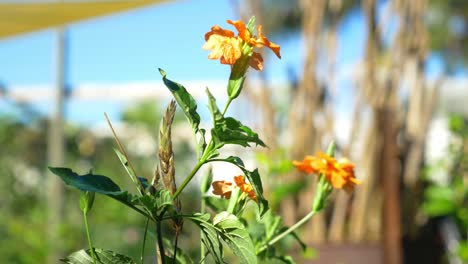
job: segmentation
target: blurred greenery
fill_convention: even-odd
[[[47,241],[43,238],[47,237],[47,209],[45,193],[47,159],[47,120],[39,115],[34,114],[29,116],[0,116],[0,143],[2,147],[0,159],[0,174],[2,175],[0,205],[0,263],[45,263],[48,251]],[[144,219],[137,214],[129,211],[122,204],[97,194],[93,209],[89,214],[91,235],[95,246],[111,249],[116,252],[131,256],[135,259],[139,258],[144,223]],[[116,145],[109,133],[101,135],[92,128],[66,124],[66,166],[72,167],[80,173],[86,173],[90,171],[109,176],[122,187],[130,190],[134,189],[131,181],[128,177],[113,150]],[[140,176],[144,176],[151,179],[155,168],[157,131],[165,105],[151,100],[130,106],[123,114],[124,128],[131,128],[131,138],[116,127],[117,132]],[[59,228],[63,253],[68,254],[78,248],[87,248],[86,236],[79,206],[80,192],[65,187],[65,207],[63,223]],[[185,138],[177,138],[174,142],[175,155],[181,164],[177,164],[177,175],[184,175],[191,165],[192,149]],[[193,191],[191,197],[183,196],[182,205],[187,208],[196,208],[199,204],[192,204],[199,192]],[[133,137],[145,141],[152,150],[138,151],[139,146],[133,146]],[[150,234],[146,251],[149,256],[154,253],[154,236]],[[183,118],[179,114],[175,119],[175,131],[185,128],[178,125]],[[190,229],[186,229],[184,236],[192,237],[199,234],[190,234]],[[101,209],[105,207],[105,214]]]
[[[424,193],[425,198],[422,207],[423,211],[430,217],[447,218],[453,219],[456,224],[461,240],[457,252],[460,258],[464,261],[468,261],[468,174],[468,121],[462,117],[457,115],[452,115],[449,121],[449,126],[453,137],[449,152],[445,160],[450,163],[447,167],[443,162],[438,162],[432,165],[434,167],[441,167],[448,168],[447,172],[449,179],[448,184],[444,185],[436,182],[430,182]]]

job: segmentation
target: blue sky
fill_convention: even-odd
[[[226,79],[229,73],[229,67],[207,59],[208,52],[203,50],[204,35],[214,23],[229,29],[226,19],[238,19],[233,12],[231,1],[195,0],[197,1],[176,1],[74,24],[68,27],[69,51],[69,64],[67,81],[71,86],[86,83],[103,84],[142,81],[160,81],[160,76],[156,68],[161,67],[167,71],[171,79],[179,81],[192,80]],[[20,86],[51,85],[54,74],[53,62],[55,43],[55,34],[53,29],[0,41],[0,82],[9,87]],[[362,57],[364,44],[365,32],[363,21],[359,11],[344,22],[339,29],[339,44],[337,52],[338,70],[343,72]],[[275,61],[267,62],[267,75],[272,82],[287,80],[286,69],[291,67],[300,73],[303,60],[303,52],[300,34],[291,37],[269,36],[271,40],[281,45],[282,59],[278,60],[273,55],[268,58]],[[88,123],[102,121],[102,112],[107,111],[117,116],[121,110],[122,104],[107,102],[100,104],[81,102],[71,102],[68,106],[68,117],[73,121]],[[340,94],[336,99],[340,111],[344,112],[352,106],[348,96],[352,93],[352,86],[348,80],[342,80],[337,83]],[[38,109],[45,113],[49,110],[50,103],[44,102],[37,104]],[[0,115],[9,110],[0,98]]]
[[[186,80],[226,79],[229,73],[229,67],[207,59],[208,52],[203,50],[204,35],[215,23],[227,28],[226,19],[238,19],[233,13],[230,1],[196,0],[198,1],[176,1],[100,18],[71,25],[67,31],[69,43],[68,54],[69,63],[67,81],[72,86],[85,83],[122,83],[136,81],[160,81],[158,67],[164,68],[172,79],[182,82]],[[0,75],[0,82],[9,87],[21,86],[50,85],[54,78],[54,64],[55,32],[50,30],[39,32],[0,41]],[[68,106],[71,110],[67,111],[71,120],[87,123],[100,120],[104,111],[119,113],[123,105],[105,101],[97,107],[95,103],[79,102],[71,102]],[[272,40],[281,43],[283,51],[283,59],[271,64],[269,75],[285,79],[285,68],[292,64],[297,68],[300,62],[301,54],[298,39],[282,41],[272,36]],[[37,103],[37,108],[44,113],[49,111],[50,104],[46,102]],[[0,115],[8,110],[8,106],[0,100]]]

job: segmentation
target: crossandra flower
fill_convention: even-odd
[[[213,194],[222,196],[220,197],[222,198],[229,199],[231,196],[232,191],[235,186],[233,186],[233,183],[225,181],[215,181],[212,183],[213,189]],[[243,176],[239,175],[241,176],[236,176],[234,177],[234,181],[243,193],[247,194],[250,198],[256,202],[257,202],[257,198],[251,184],[246,183]]]
[[[293,161],[293,165],[299,170],[306,173],[310,174],[314,173],[318,175],[322,174],[325,178],[334,188],[343,189],[349,193],[353,191],[356,184],[357,186],[361,182],[355,178],[354,168],[354,164],[347,159],[343,158],[337,161],[336,159],[324,153],[320,152],[315,156],[306,156],[303,161]]]
[[[222,199],[223,198],[229,199],[231,196],[232,191],[234,187],[232,183],[231,182],[223,181],[214,181],[212,184],[213,190],[213,194],[218,195],[220,195]]]
[[[246,183],[243,176],[241,175],[233,177],[236,184],[241,190],[241,191],[245,193],[253,200],[257,202],[257,198],[255,193],[251,184]]]
[[[235,27],[238,33],[236,37],[233,31],[223,29],[217,25],[212,27],[210,31],[205,34],[205,40],[206,42],[202,49],[211,50],[211,52],[208,56],[209,59],[219,59],[222,64],[234,65],[242,56],[247,56],[249,59],[249,66],[257,70],[263,70],[263,59],[260,53],[252,51],[255,48],[268,47],[273,51],[278,58],[281,58],[280,51],[280,46],[271,42],[263,35],[262,26],[257,26],[258,37],[254,36],[253,34],[242,21],[235,21],[227,20],[227,22]]]

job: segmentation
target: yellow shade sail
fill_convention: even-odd
[[[82,1],[56,2],[51,1],[47,2],[22,2],[0,3],[0,39],[11,37],[17,35],[45,29],[60,26],[79,21],[123,11],[130,9],[168,1],[166,0],[141,0],[119,1],[89,1]]]

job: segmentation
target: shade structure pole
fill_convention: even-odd
[[[65,80],[66,64],[66,35],[65,28],[58,28],[55,37],[55,49],[53,53],[54,58],[53,69],[54,81],[52,107],[49,119],[48,132],[48,165],[56,167],[65,166],[65,148],[64,125]],[[49,247],[48,263],[57,263],[62,256],[63,252],[61,237],[59,231],[63,221],[64,201],[64,190],[63,183],[58,180],[60,179],[50,172],[47,172],[47,194],[46,194],[48,213],[47,214],[47,230],[48,234],[47,238]]]

